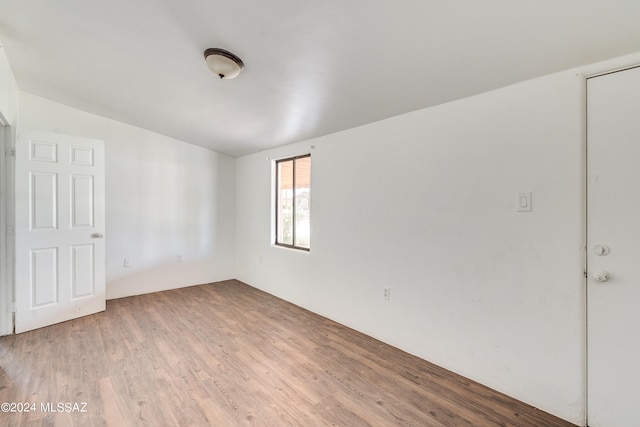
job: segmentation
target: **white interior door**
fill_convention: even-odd
[[[19,129],[16,147],[15,179],[16,231],[16,252],[15,289],[16,307],[15,328],[18,333],[105,310],[105,255],[104,228],[105,224],[104,205],[104,147],[102,141]]]
[[[587,82],[587,88],[588,244],[587,252],[588,266],[588,418],[590,427],[625,427],[639,425],[640,383],[640,75],[640,67],[591,78]]]

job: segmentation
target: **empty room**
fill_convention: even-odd
[[[640,3],[626,0],[341,1],[159,1],[0,0],[0,426],[554,426],[627,427],[636,425],[640,358],[639,273],[631,268],[638,257],[640,157]]]

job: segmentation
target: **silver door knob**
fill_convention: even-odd
[[[610,278],[610,276],[608,272],[604,270],[597,270],[592,274],[593,279],[599,282],[607,282]]]
[[[91,237],[96,238],[104,238],[104,234],[102,233],[95,233],[91,235],[93,236]]]
[[[593,249],[593,253],[598,256],[605,256],[609,254],[610,253],[610,249],[607,245],[601,244],[597,244],[599,245],[595,245]]]

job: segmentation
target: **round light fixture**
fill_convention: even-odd
[[[215,48],[209,48],[204,51],[204,56],[207,64],[211,71],[222,79],[232,79],[238,76],[244,68],[244,64],[242,60],[232,53],[223,49]]]

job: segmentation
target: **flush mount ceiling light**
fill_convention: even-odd
[[[232,79],[238,76],[244,68],[244,64],[242,60],[232,53],[223,49],[215,48],[209,48],[204,51],[204,56],[207,64],[211,71],[222,79]]]

